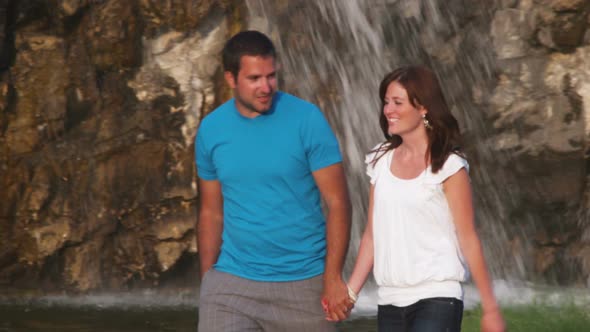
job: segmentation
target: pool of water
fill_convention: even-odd
[[[198,307],[184,307],[124,308],[110,307],[106,308],[94,307],[48,306],[36,304],[5,304],[0,304],[0,331],[4,332],[47,331],[116,332],[151,332],[162,331],[193,332],[197,331],[198,315]],[[359,317],[339,324],[339,330],[343,332],[362,331],[376,331],[376,323],[374,317]]]
[[[93,332],[103,331],[122,332],[167,331],[196,331],[198,318],[196,308],[168,308],[164,307],[151,309],[139,308],[134,309],[130,308],[81,308],[54,306],[14,305],[0,305],[0,331],[70,331]]]

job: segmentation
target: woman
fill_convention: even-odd
[[[480,294],[483,311],[481,323],[482,331],[505,331],[505,325],[493,292],[480,242],[474,226],[474,216],[467,162],[459,148],[460,134],[458,124],[450,111],[434,73],[426,67],[401,67],[386,76],[381,83],[379,91],[382,102],[381,127],[387,140],[376,147],[367,157],[367,172],[370,178],[369,214],[355,266],[349,281],[349,287],[353,298],[359,293],[372,267],[378,287],[378,331],[460,331],[463,308],[461,283],[468,278],[468,267]]]

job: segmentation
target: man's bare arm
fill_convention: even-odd
[[[313,175],[316,183],[327,206],[328,211],[326,228],[327,248],[324,277],[324,288],[323,297],[328,303],[333,320],[341,320],[346,318],[350,305],[347,287],[342,278],[342,272],[349,243],[350,237],[351,215],[351,209],[344,171],[341,162],[313,172]]]
[[[199,179],[199,193],[200,205],[197,224],[197,234],[198,248],[200,263],[200,279],[214,264],[218,258],[222,241],[221,236],[223,228],[223,201],[220,182],[216,180],[211,181]]]

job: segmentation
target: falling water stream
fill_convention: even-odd
[[[490,269],[495,279],[495,288],[502,302],[516,304],[534,300],[545,291],[534,290],[531,282],[531,259],[514,250],[510,238],[515,230],[507,213],[516,203],[514,188],[506,186],[508,174],[498,171],[498,162],[508,160],[510,156],[501,154],[491,149],[486,139],[489,128],[486,118],[485,106],[477,105],[472,91],[491,89],[495,81],[493,71],[495,58],[491,46],[482,39],[480,47],[468,49],[453,48],[453,35],[459,33],[460,26],[485,27],[492,17],[495,9],[490,5],[481,7],[478,15],[465,18],[465,11],[476,10],[438,1],[362,0],[288,1],[248,0],[247,4],[250,14],[250,28],[267,32],[278,44],[282,78],[281,88],[318,104],[327,115],[338,136],[344,154],[348,184],[353,204],[353,222],[352,239],[346,266],[347,274],[351,270],[364,226],[367,210],[368,184],[364,161],[366,152],[383,140],[378,123],[380,108],[377,86],[384,75],[398,66],[410,64],[425,64],[435,69],[442,83],[444,91],[464,134],[476,200],[476,220]],[[374,314],[376,305],[374,284],[369,283],[363,291],[356,309],[356,314]],[[466,306],[471,307],[478,303],[477,291],[469,285],[466,289]],[[577,300],[588,304],[588,296],[582,294]],[[551,295],[554,300],[567,298],[565,290],[561,296]],[[520,230],[533,226],[522,224]],[[524,213],[523,221],[531,218]],[[465,38],[478,38],[468,34]]]
[[[507,233],[503,211],[512,193],[497,178],[493,181],[485,176],[487,167],[494,167],[493,159],[503,158],[490,150],[485,144],[484,135],[472,135],[486,132],[484,113],[476,110],[466,93],[473,86],[487,86],[492,79],[490,71],[493,60],[490,48],[464,51],[457,54],[460,72],[452,73],[437,63],[425,48],[423,35],[436,35],[440,25],[454,25],[443,20],[453,20],[452,14],[439,12],[436,6],[429,7],[430,19],[422,18],[414,5],[420,2],[355,0],[345,1],[330,0],[313,2],[289,0],[288,13],[280,13],[270,0],[249,0],[248,5],[252,17],[250,21],[253,28],[265,31],[275,38],[278,44],[284,82],[282,88],[317,103],[327,115],[336,131],[344,152],[348,183],[353,204],[353,238],[350,256],[354,256],[364,224],[367,210],[368,184],[364,165],[365,154],[383,139],[378,123],[379,112],[378,85],[382,77],[398,65],[424,63],[433,67],[439,72],[453,111],[471,140],[467,151],[478,154],[475,159],[489,161],[490,165],[484,162],[477,163],[478,171],[472,173],[478,199],[477,220],[483,234],[486,249],[494,275],[501,278],[524,279],[526,274],[522,257],[514,256],[509,250]],[[282,15],[288,16],[291,22],[285,23],[286,19]],[[417,31],[416,25],[421,25],[421,31]],[[353,261],[348,260],[348,269]]]
[[[495,171],[494,180],[489,177],[490,169],[497,166],[497,161],[510,157],[492,151],[485,139],[487,128],[484,112],[475,107],[472,95],[473,88],[488,89],[493,83],[494,58],[490,47],[454,50],[454,60],[444,60],[436,38],[448,38],[458,26],[456,8],[440,8],[435,1],[361,0],[284,1],[264,0],[247,0],[249,26],[268,33],[278,46],[281,69],[281,88],[318,104],[336,130],[344,155],[349,188],[353,205],[353,229],[346,274],[350,272],[363,229],[367,212],[368,182],[365,173],[364,154],[382,140],[378,122],[379,109],[378,84],[385,73],[402,64],[423,63],[432,66],[440,76],[446,94],[468,140],[467,150],[475,167],[471,172],[477,204],[477,222],[491,270],[495,280],[495,289],[502,303],[509,305],[528,304],[540,301],[556,304],[568,302],[590,307],[590,297],[587,292],[554,288],[543,288],[532,285],[528,259],[511,250],[507,208],[513,203],[514,192],[503,185],[502,172]],[[24,300],[0,304],[0,331],[195,331],[198,301],[195,290],[177,294],[152,292],[93,296],[81,298],[62,296],[45,296],[33,304]],[[370,281],[362,293],[352,316],[374,316],[376,311],[375,288]],[[468,309],[478,304],[477,291],[467,285],[465,301]],[[44,324],[27,323],[27,314],[45,318]],[[57,322],[47,328],[52,316]],[[116,325],[116,319],[127,323]],[[86,318],[75,319],[75,315]],[[3,317],[14,317],[12,321]]]

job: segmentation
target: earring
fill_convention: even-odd
[[[427,130],[432,130],[433,127],[432,126],[429,122],[427,118],[426,120],[426,114],[424,114],[422,115],[423,123],[424,125]]]

